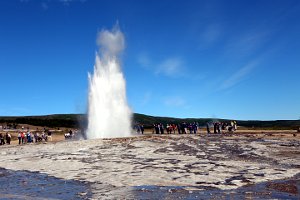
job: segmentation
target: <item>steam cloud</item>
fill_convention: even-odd
[[[117,25],[111,31],[107,30],[103,30],[98,34],[97,43],[100,48],[100,53],[96,53],[96,58],[93,75],[89,74],[88,114],[88,125],[86,133],[87,133],[87,139],[100,138],[121,137],[130,136],[131,130],[131,117],[132,113],[128,106],[126,96],[126,84],[119,62],[118,57],[125,47],[125,41],[123,33],[122,33]]]

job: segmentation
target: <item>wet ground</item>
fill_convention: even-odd
[[[3,199],[87,199],[91,198],[91,191],[88,183],[78,181],[74,180],[66,180],[57,178],[43,173],[26,171],[17,171],[0,168],[0,198]]]
[[[228,190],[222,190],[214,188],[204,187],[184,187],[180,186],[176,187],[168,186],[169,187],[149,186],[143,186],[135,187],[132,197],[135,199],[290,199],[295,200],[300,198],[300,173],[294,177],[282,180],[277,180],[259,183],[257,184],[249,184],[236,189]]]
[[[25,198],[80,199],[114,199],[118,198],[137,199],[249,199],[300,199],[300,140],[293,138],[283,138],[246,134],[241,136],[221,136],[215,135],[211,136],[187,135],[143,136],[118,139],[61,142],[54,144],[18,146],[1,148],[0,163],[0,184],[4,187],[0,188],[0,193],[6,198]]]

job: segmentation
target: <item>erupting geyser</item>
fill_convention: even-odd
[[[101,49],[96,54],[96,59],[94,69],[94,74],[88,74],[89,80],[88,107],[88,125],[86,133],[88,139],[112,137],[121,137],[130,136],[131,130],[131,116],[132,114],[127,103],[126,94],[126,83],[120,67],[119,56],[123,50],[125,45],[125,41],[123,33],[119,29],[117,25],[112,31],[104,30],[99,33],[97,43]]]

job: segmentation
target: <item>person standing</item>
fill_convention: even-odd
[[[210,134],[210,125],[208,121],[206,124],[207,132],[207,134]]]
[[[19,131],[18,136],[19,146],[21,143],[21,133]]]
[[[199,125],[195,122],[194,121],[192,128],[193,126],[193,130],[194,134],[197,134],[198,126]]]
[[[181,134],[181,124],[179,123],[178,122],[177,127],[178,134]]]
[[[155,130],[156,134],[159,134],[159,125],[157,124],[155,124]]]
[[[221,134],[221,123],[219,122],[218,121],[217,126],[218,134]]]
[[[7,131],[6,136],[6,141],[9,146],[11,141],[11,136]]]
[[[235,132],[237,129],[237,123],[238,122],[234,121],[234,128]]]
[[[4,139],[4,137],[2,133],[0,133],[0,145],[4,145],[5,144]]]
[[[21,136],[22,144],[26,143],[25,142],[25,133],[23,132],[21,132]]]
[[[218,133],[217,132],[217,122],[214,122],[214,134]]]
[[[145,133],[144,132],[144,127],[142,123],[140,126],[141,134]]]
[[[160,130],[161,134],[164,134],[164,127],[162,123],[161,122],[159,128],[160,126]]]

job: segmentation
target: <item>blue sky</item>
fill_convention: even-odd
[[[208,117],[269,120],[278,119],[300,119],[300,0],[290,0],[206,1],[145,0],[135,1],[55,0],[22,0],[18,1],[4,0],[0,2],[0,62],[1,76],[0,115],[33,115],[63,113],[86,113],[88,84],[87,73],[92,72],[95,58],[97,33],[103,29],[111,29],[117,21],[126,39],[126,48],[122,56],[122,66],[127,83],[128,102],[134,112],[158,116],[183,117]]]

